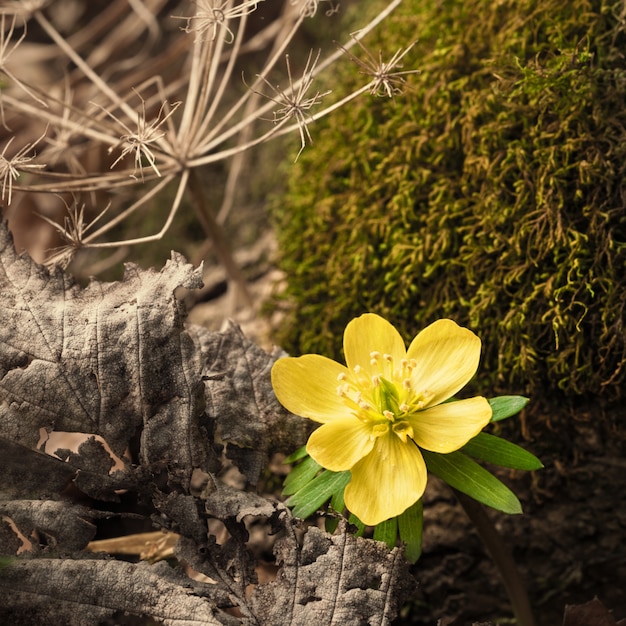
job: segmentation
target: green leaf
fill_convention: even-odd
[[[535,470],[540,469],[544,466],[539,459],[523,448],[513,443],[499,437],[486,433],[481,432],[467,443],[461,450],[465,453],[474,458],[505,467],[524,470]]]
[[[423,512],[423,502],[421,498],[418,501],[401,514],[398,518],[398,530],[400,539],[405,545],[405,557],[409,562],[414,563],[418,560],[421,554],[422,548]]]
[[[362,536],[366,527],[364,523],[354,514],[350,514],[348,520],[350,524],[354,525],[357,529],[355,536]]]
[[[339,524],[339,517],[327,516],[324,521],[324,526],[327,533],[333,534],[337,528]]]
[[[522,396],[499,396],[488,400],[492,410],[492,415],[491,422],[495,422],[503,420],[515,415],[523,409],[529,401],[529,399]]]
[[[336,491],[333,495],[331,499],[331,506],[333,510],[339,513],[343,513],[345,506],[344,496],[345,490],[339,490],[341,491]]]
[[[351,476],[350,471],[338,472],[333,472],[325,470],[286,501],[287,506],[292,507],[294,515],[303,519],[307,518],[319,509],[339,490],[343,491],[350,480]]]
[[[345,490],[340,490],[335,492],[332,496],[330,504],[331,508],[339,514],[343,513],[345,506],[344,496]],[[338,525],[339,521],[338,517],[334,517],[328,516],[325,521],[325,528],[327,532],[332,533],[335,531]]]
[[[394,517],[377,524],[374,528],[373,539],[379,541],[386,543],[389,549],[394,549],[396,542],[398,527],[398,517]]]
[[[306,446],[303,446],[284,459],[282,463],[285,464],[290,464],[295,462],[309,455],[306,450]]]
[[[451,486],[480,502],[500,511],[511,514],[518,514],[522,512],[521,504],[515,494],[498,479],[485,469],[460,451],[444,454],[434,453],[421,449],[428,469]]]
[[[292,495],[301,489],[307,484],[311,482],[321,469],[320,465],[316,463],[312,457],[308,456],[302,462],[295,466],[287,476],[284,481],[283,495]]]

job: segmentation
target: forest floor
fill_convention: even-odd
[[[534,473],[516,472],[499,473],[502,480],[511,487],[523,503],[524,515],[507,516],[491,510],[487,513],[513,555],[526,586],[538,626],[613,626],[626,620],[626,406],[605,411],[594,403],[569,409],[569,414],[557,418],[534,397],[526,411],[533,411],[532,419],[523,417],[512,438],[538,456],[546,467]],[[396,623],[400,625],[429,626],[469,626],[475,623],[504,625],[516,624],[502,579],[465,512],[447,486],[432,477],[425,494],[423,555],[411,570],[419,584],[413,598],[407,603]],[[238,306],[227,287],[225,271],[217,265],[206,265],[203,290],[187,294],[189,322],[218,330],[227,319],[234,319],[250,339],[270,351],[273,331],[282,321],[278,313],[268,314],[266,306],[284,279],[276,266],[276,241],[265,220],[261,218],[257,234],[235,249],[235,258],[247,277],[252,306]],[[597,597],[613,616],[602,622],[594,618],[564,623],[565,606],[585,604]],[[243,216],[242,221],[250,224],[251,220]]]

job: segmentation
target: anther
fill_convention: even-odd
[[[404,402],[399,405],[400,412],[407,412],[410,410],[410,406],[406,403]]]
[[[370,352],[370,358],[374,360],[378,359],[380,355],[381,354],[377,351],[374,351]]]
[[[384,410],[383,413],[384,417],[388,419],[391,422],[393,422],[395,418],[394,414],[390,411],[388,410]]]
[[[337,381],[339,381],[340,382],[345,380],[346,379],[346,375],[345,372],[340,372],[337,377]]]
[[[421,402],[424,407],[429,401],[430,401],[433,396],[433,394],[427,390],[424,390],[420,392],[419,397],[421,398]]]
[[[384,354],[383,357],[387,362],[391,363],[393,359],[392,355],[388,354]]]
[[[337,394],[341,397],[346,397],[350,388],[348,384],[344,382],[344,384],[338,386],[337,389]]]

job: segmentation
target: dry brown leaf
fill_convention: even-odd
[[[291,452],[304,442],[304,422],[280,407],[271,389],[270,370],[280,351],[269,354],[257,347],[233,323],[218,333],[184,325],[184,312],[174,293],[178,286],[198,287],[201,274],[175,253],[160,272],[127,265],[123,280],[111,284],[96,281],[83,288],[60,271],[51,272],[15,252],[8,231],[0,225],[0,446],[3,474],[0,501],[0,554],[16,555],[32,542],[31,556],[0,563],[0,623],[34,626],[39,624],[144,623],[143,618],[177,626],[248,624],[278,626],[285,624],[388,624],[413,585],[400,551],[349,534],[345,528],[333,536],[314,528],[308,530],[301,545],[293,528],[298,523],[284,505],[220,481],[226,460],[219,455],[221,443],[250,483],[255,483],[273,451]],[[174,551],[178,563],[136,564],[96,557],[85,549],[103,518],[137,518],[180,537]],[[248,547],[247,519],[264,519],[279,538],[275,545],[278,573],[275,581],[257,585],[257,566]],[[82,433],[87,436],[76,450],[38,450],[43,431]],[[209,519],[219,520],[227,531],[221,544],[210,532]],[[209,578],[194,582],[186,573],[188,567]],[[126,465],[119,471],[103,440]],[[205,476],[204,486],[192,485],[192,476]]]

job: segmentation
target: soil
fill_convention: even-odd
[[[497,530],[507,543],[526,585],[537,626],[554,626],[562,624],[566,606],[583,604],[597,597],[618,621],[626,617],[626,545],[623,540],[626,529],[626,457],[623,445],[601,443],[588,423],[575,426],[582,440],[595,442],[592,450],[572,459],[571,449],[559,450],[537,441],[526,445],[544,461],[545,468],[527,477],[517,473],[501,476],[523,502],[524,515],[510,516],[488,511]],[[424,555],[415,566],[415,574],[420,583],[416,601],[400,624],[463,626],[476,622],[488,621],[501,625],[515,623],[501,577],[460,505],[444,485],[431,481],[425,507]],[[593,622],[584,622],[591,626],[601,626]]]

